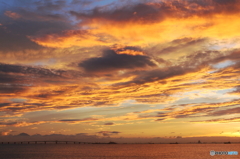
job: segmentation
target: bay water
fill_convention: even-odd
[[[211,150],[218,151],[236,151],[240,152],[240,144],[78,144],[16,144],[4,144],[0,146],[0,159],[217,159],[240,158],[240,155],[217,155],[211,156],[210,153]]]

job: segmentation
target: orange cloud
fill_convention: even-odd
[[[237,20],[240,14],[235,9],[240,7],[239,3],[233,3],[223,4],[212,1],[205,1],[204,3],[209,5],[203,5],[197,1],[196,2],[180,1],[176,2],[168,1],[161,2],[140,4],[131,7],[127,9],[123,8],[116,9],[115,11],[108,11],[96,10],[91,14],[72,12],[70,13],[83,21],[79,24],[79,28],[85,27],[87,29],[76,31],[73,30],[64,32],[58,35],[54,34],[46,35],[42,37],[31,37],[31,39],[41,45],[52,47],[64,47],[79,46],[83,47],[100,45],[109,46],[116,44],[136,46],[147,46],[185,37],[195,37],[193,38],[208,37],[214,39],[234,38],[239,36],[238,29],[240,24]],[[230,7],[234,7],[234,11],[230,11]],[[177,6],[182,4],[183,8]],[[88,33],[83,35],[82,32],[86,32]]]
[[[16,63],[35,62],[41,59],[48,59],[52,58],[57,61],[53,66],[63,70],[6,64],[0,64],[0,103],[0,110],[5,113],[0,117],[5,118],[24,115],[24,113],[42,110],[62,110],[89,106],[94,107],[117,107],[126,100],[134,100],[138,103],[151,104],[163,104],[167,107],[163,109],[147,110],[136,113],[132,112],[117,116],[94,117],[79,119],[67,119],[48,121],[2,123],[3,126],[23,127],[46,123],[65,123],[72,124],[93,122],[101,126],[103,121],[107,125],[122,125],[123,121],[152,120],[162,122],[173,120],[178,121],[194,117],[204,117],[209,118],[216,112],[225,115],[218,110],[238,105],[238,100],[228,101],[238,97],[238,91],[232,92],[237,95],[228,95],[229,99],[219,99],[219,103],[203,103],[199,102],[183,105],[171,106],[187,97],[187,103],[193,99],[198,99],[197,95],[193,95],[192,91],[197,91],[201,94],[215,90],[222,90],[235,88],[239,87],[239,50],[231,51],[227,49],[217,49],[211,48],[215,41],[218,48],[221,44],[216,41],[223,41],[230,38],[233,42],[236,37],[240,36],[238,29],[240,24],[238,21],[239,13],[235,11],[239,4],[231,11],[229,6],[233,6],[230,2],[222,4],[222,1],[209,1],[203,2],[211,5],[204,6],[198,1],[190,4],[190,1],[164,1],[164,3],[149,3],[129,6],[127,10],[123,8],[119,8],[111,12],[96,9],[96,13],[70,13],[81,20],[76,30],[68,28],[53,33],[41,31],[36,34],[27,35],[32,41],[44,46],[41,50],[31,50],[0,55],[5,63]],[[235,61],[233,65],[220,69],[211,66],[226,60]],[[5,14],[13,19],[20,18],[12,12],[6,10]],[[14,102],[13,98],[25,99],[25,102]],[[101,50],[108,50],[108,54],[101,55]],[[206,121],[223,122],[214,119]],[[24,61],[18,61],[21,55]],[[238,121],[238,119],[229,120],[228,121]]]
[[[228,89],[236,86],[239,82],[232,82],[237,78],[234,78],[230,81],[225,79],[225,74],[218,72],[210,74],[208,73],[211,69],[207,67],[199,70],[197,69],[170,69],[167,71],[160,69],[152,71],[137,72],[137,74],[130,74],[131,76],[122,75],[121,79],[111,81],[111,77],[106,81],[99,81],[99,78],[93,79],[92,84],[81,80],[82,77],[77,77],[73,79],[64,78],[67,80],[60,85],[56,84],[62,81],[61,77],[55,78],[53,82],[51,82],[51,78],[40,78],[33,81],[34,86],[28,87],[27,91],[21,91],[18,93],[11,93],[13,98],[22,98],[27,100],[23,103],[4,102],[7,103],[1,107],[1,111],[12,112],[24,112],[40,110],[66,109],[78,107],[93,106],[116,106],[123,101],[127,99],[133,99],[141,103],[160,103],[164,104],[171,103],[181,98],[183,93],[195,90],[219,90]],[[198,83],[193,82],[201,79],[205,79],[202,82]],[[228,76],[237,77],[235,73]],[[42,81],[50,81],[50,83]],[[45,75],[48,76],[48,75],[45,71]],[[226,68],[227,71],[230,68]],[[166,74],[163,72],[169,72]]]
[[[63,31],[60,35],[58,34],[48,34],[38,37],[33,37],[29,36],[30,39],[35,42],[41,45],[49,47],[64,48],[75,46],[86,47],[98,46],[103,45],[110,45],[114,44],[112,43],[105,37],[100,35],[94,34],[90,31],[86,30],[69,30],[67,31]]]
[[[9,17],[13,19],[17,19],[21,17],[19,14],[11,11],[5,11],[5,13],[4,14]]]
[[[2,131],[0,136],[5,136],[9,135],[12,131],[13,130],[8,130],[6,131]]]
[[[192,121],[190,122],[199,123],[226,123],[235,122],[239,122],[240,120],[240,118],[239,117],[235,117],[233,118],[229,118],[225,119],[227,118],[222,119],[224,118],[215,119],[207,120]]]

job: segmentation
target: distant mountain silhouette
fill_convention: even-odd
[[[41,137],[43,135],[37,134],[35,134],[31,136],[35,137]]]
[[[31,136],[29,134],[25,133],[21,133],[16,136]]]
[[[48,135],[43,135],[46,136],[65,136],[62,134],[50,134]]]

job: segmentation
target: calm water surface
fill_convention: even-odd
[[[99,144],[78,145],[70,144],[56,144],[58,145],[50,144],[33,144],[27,145],[0,145],[0,159],[176,159],[219,159],[236,158],[240,158],[240,155],[232,155],[234,156],[225,155],[219,156],[221,155],[210,156],[210,150],[221,151],[238,151],[240,154],[240,144],[115,144],[117,145]]]

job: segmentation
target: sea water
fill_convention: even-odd
[[[78,144],[16,144],[4,144],[0,146],[0,159],[216,159],[223,158],[221,159],[234,158],[240,158],[240,155],[217,155],[211,156],[210,151],[212,150],[220,152],[223,151],[236,151],[240,152],[240,144]]]

